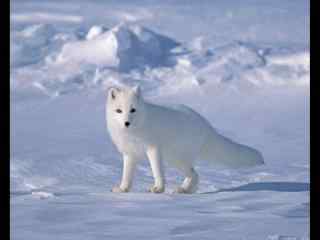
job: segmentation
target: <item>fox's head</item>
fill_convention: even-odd
[[[143,101],[140,90],[140,86],[136,86],[132,88],[117,87],[113,87],[109,88],[108,92],[107,109],[108,119],[112,121],[116,121],[121,128],[128,129],[134,128],[140,125],[142,120],[143,105]]]

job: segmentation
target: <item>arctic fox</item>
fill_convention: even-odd
[[[146,156],[149,160],[154,179],[154,184],[149,191],[155,193],[162,193],[165,189],[165,179],[163,165],[164,160],[170,166],[177,168],[185,177],[183,183],[174,191],[177,193],[193,193],[197,190],[197,186],[199,181],[198,175],[193,167],[196,160],[205,160],[216,166],[222,166],[234,168],[239,167],[248,167],[264,163],[262,155],[255,149],[239,144],[221,135],[199,114],[190,108],[183,105],[168,107],[153,104],[144,100],[142,95],[138,86],[132,88],[126,87],[112,87],[108,90],[108,94],[106,108],[106,115],[107,127],[112,139],[118,150],[123,156],[123,170],[121,184],[112,188],[112,192],[128,192],[132,184],[135,169],[139,160]]]

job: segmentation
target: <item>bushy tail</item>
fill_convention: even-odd
[[[207,141],[204,145],[200,154],[200,159],[208,162],[215,167],[239,168],[243,168],[255,166],[264,164],[263,156],[260,152],[252,148],[235,142],[221,135],[214,131],[213,133],[208,136]]]

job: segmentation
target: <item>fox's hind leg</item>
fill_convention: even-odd
[[[191,168],[185,168],[181,169],[185,175],[186,176],[183,182],[174,192],[177,193],[192,193],[196,192],[198,186],[199,178],[197,173],[192,166]]]

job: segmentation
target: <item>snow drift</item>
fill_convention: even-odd
[[[10,49],[12,78],[11,85],[11,91],[18,93],[12,96],[16,99],[25,99],[33,95],[54,97],[85,89],[106,87],[115,84],[140,83],[144,89],[169,93],[194,87],[203,88],[213,85],[225,84],[241,89],[269,86],[309,86],[310,72],[309,53],[308,49],[286,49],[254,44],[242,41],[234,41],[219,47],[211,48],[202,43],[202,38],[196,38],[190,43],[182,43],[136,24],[119,24],[112,28],[108,28],[102,25],[94,25],[87,29],[77,29],[73,31],[61,32],[52,25],[48,24],[38,24],[29,26],[19,31],[14,31],[11,35],[13,43]]]
[[[148,66],[153,67],[166,64],[167,58],[173,48],[179,45],[176,41],[147,29],[136,25],[122,24],[104,32],[99,28],[95,26],[90,29],[87,35],[86,40],[71,42],[64,45],[61,52],[57,58],[57,62],[63,64],[92,64],[92,65],[112,68],[116,68],[120,71],[128,71],[134,68],[140,68]]]
[[[31,25],[20,31],[10,32],[10,67],[19,67],[24,66],[30,64],[34,64],[42,60],[45,56],[49,54],[51,49],[50,48],[53,40],[53,36],[56,34],[56,30],[52,25],[48,24],[38,24],[34,25]]]

